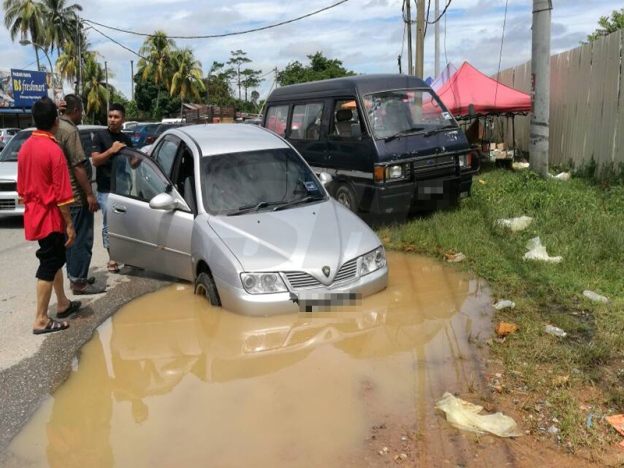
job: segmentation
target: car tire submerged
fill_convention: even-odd
[[[198,295],[202,295],[206,297],[209,301],[212,306],[221,306],[221,303],[216,286],[213,279],[209,274],[205,272],[201,272],[197,277],[195,281],[194,293]]]

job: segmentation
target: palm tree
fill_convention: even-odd
[[[84,55],[85,60],[83,70],[84,90],[84,94],[86,102],[86,114],[92,114],[94,118],[96,114],[102,112],[105,108],[109,92],[106,87],[105,82],[105,73],[102,67],[96,58],[96,53],[89,52]]]
[[[5,12],[4,23],[10,34],[11,40],[15,42],[16,37],[25,38],[30,33],[32,44],[35,51],[37,63],[37,69],[40,70],[40,63],[38,49],[37,45],[44,46],[43,42],[45,38],[43,23],[43,15],[41,3],[36,0],[3,0],[3,7]]]
[[[58,51],[62,50],[66,43],[72,42],[76,41],[80,25],[80,18],[78,12],[82,11],[82,6],[78,4],[74,4],[67,6],[65,0],[43,0],[42,7],[45,19],[45,44],[52,52],[56,48]]]
[[[83,31],[81,30],[77,32],[80,38],[77,42],[73,40],[66,41],[59,50],[61,51],[58,57],[56,67],[57,72],[61,74],[62,78],[69,82],[74,84],[75,92],[77,95],[79,91],[78,81],[80,66],[85,67],[85,57],[90,54],[99,55],[97,52],[89,51],[90,45]],[[81,44],[80,51],[82,64],[78,57],[79,53],[78,43]]]
[[[171,81],[170,96],[178,95],[181,100],[181,104],[180,117],[182,117],[183,105],[186,96],[189,95],[197,99],[200,99],[200,92],[205,91],[205,86],[203,80],[201,62],[195,59],[193,52],[188,48],[184,48],[174,53],[172,57],[173,75]]]
[[[156,104],[157,109],[160,93],[160,85],[163,85],[169,92],[172,73],[171,62],[171,55],[175,49],[175,41],[168,38],[166,32],[158,30],[144,42],[139,52],[142,56],[138,63],[138,69],[142,76],[143,80],[148,80],[151,75],[154,84],[159,86]]]

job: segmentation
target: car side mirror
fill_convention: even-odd
[[[152,198],[148,205],[152,209],[168,211],[172,211],[176,208],[176,203],[174,199],[170,194],[166,193],[160,193]]]
[[[321,182],[325,187],[333,181],[333,177],[328,173],[326,172],[322,172],[319,174],[319,178]]]

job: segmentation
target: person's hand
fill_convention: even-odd
[[[58,103],[57,107],[59,115],[64,115],[66,108],[67,105],[65,100],[59,100]]]
[[[65,247],[67,248],[71,247],[74,243],[75,241],[76,235],[73,224],[71,224],[66,227],[66,231],[67,239],[65,243]]]
[[[126,147],[126,144],[123,143],[118,141],[115,141],[111,147],[112,152],[115,153],[119,152],[122,149]]]
[[[99,209],[99,205],[97,199],[93,193],[92,193],[88,195],[87,194],[87,199],[89,207],[89,211],[92,213],[96,213]]]

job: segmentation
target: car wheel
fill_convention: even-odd
[[[359,205],[357,195],[353,189],[347,184],[343,183],[344,184],[339,185],[335,193],[335,198],[348,209],[355,213],[359,212],[358,211]]]
[[[221,306],[221,304],[217,289],[213,279],[208,273],[202,271],[197,277],[195,281],[195,286],[194,293],[199,295],[203,295],[208,298],[209,301],[212,306]]]

